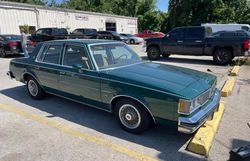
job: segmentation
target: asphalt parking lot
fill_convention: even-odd
[[[185,149],[192,135],[188,135],[177,133],[175,129],[169,128],[159,125],[140,135],[136,135],[128,133],[121,129],[115,121],[111,114],[101,111],[51,95],[47,96],[43,101],[32,100],[28,94],[25,85],[14,80],[11,80],[5,75],[8,70],[9,61],[15,57],[9,57],[7,58],[0,58],[0,141],[0,161],[14,161],[21,160],[25,161],[44,160],[48,161],[61,160],[82,160],[120,160],[174,160],[178,161],[197,160],[229,160],[229,149],[250,143],[250,128],[246,125],[250,120],[249,96],[250,90],[250,83],[249,66],[242,66],[240,70],[240,75],[237,77],[236,82],[232,95],[226,98],[221,99],[226,102],[226,108],[217,134],[215,138],[208,158],[188,152]],[[172,56],[168,59],[163,58],[157,62],[191,68],[197,70],[214,74],[218,77],[218,88],[222,87],[232,66],[217,66],[212,64],[212,58],[208,57],[178,56]],[[147,59],[141,45],[133,45],[131,46],[143,59]]]

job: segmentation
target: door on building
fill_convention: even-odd
[[[106,31],[116,31],[116,23],[114,22],[107,22],[105,23],[106,27]]]

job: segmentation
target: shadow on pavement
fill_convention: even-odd
[[[49,113],[48,118],[54,117],[58,117],[72,122],[88,128],[93,129],[99,132],[125,140],[150,148],[154,149],[160,152],[158,159],[164,160],[179,161],[183,160],[187,161],[202,160],[194,156],[181,151],[180,149],[184,149],[183,146],[192,136],[179,133],[173,128],[168,128],[161,125],[155,127],[140,135],[136,135],[128,133],[121,129],[112,116],[112,114],[70,101],[51,95],[47,95],[44,100],[35,100],[31,99],[26,90],[26,86],[19,86],[17,87],[1,90],[0,93],[22,103],[45,112]]]

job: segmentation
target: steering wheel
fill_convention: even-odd
[[[120,60],[120,58],[125,57],[126,57],[126,60],[128,56],[125,54],[123,54],[117,58],[116,59],[116,60]]]

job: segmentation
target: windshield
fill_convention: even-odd
[[[21,40],[21,36],[19,35],[2,35],[8,40]]]
[[[133,37],[133,35],[129,34],[126,35],[129,37]]]
[[[120,36],[120,34],[116,33],[118,32],[112,31],[108,31],[111,33],[115,36]]]
[[[136,63],[141,61],[140,57],[133,51],[128,47],[124,44],[120,44],[116,43],[118,44],[108,44],[94,45],[90,47],[90,49],[94,57],[96,63],[99,68],[99,69],[103,69],[121,66],[131,64]]]

